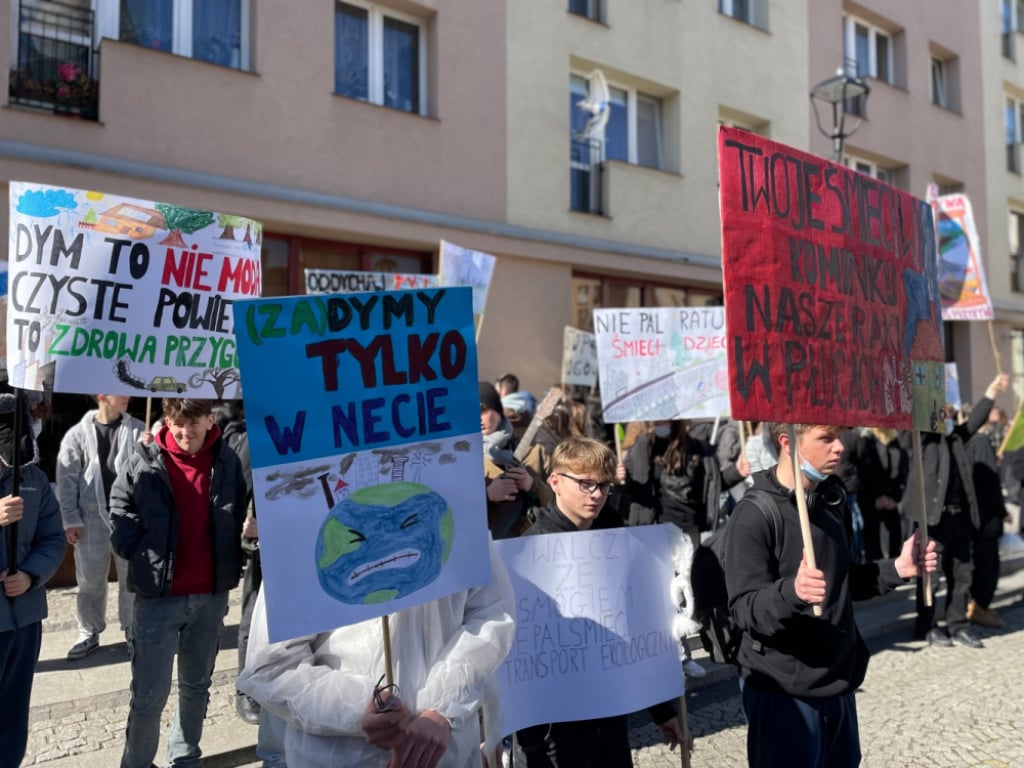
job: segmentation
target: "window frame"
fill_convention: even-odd
[[[195,58],[192,49],[192,38],[193,0],[172,0],[171,54],[210,64],[246,72],[251,71],[251,0],[239,0],[239,24],[240,30],[239,63],[237,68]],[[93,0],[96,10],[96,27],[97,41],[105,37],[120,41],[120,0]],[[129,41],[122,41],[130,45],[138,45]],[[137,46],[153,50],[144,46]]]
[[[895,40],[892,32],[849,13],[843,17],[844,32],[843,36],[845,60],[855,62],[856,70],[853,74],[859,77],[868,77],[890,85],[895,85]],[[861,72],[856,43],[858,26],[867,31],[868,47],[867,71]],[[885,77],[879,76],[878,41],[880,37],[886,39],[885,64]]]
[[[365,10],[367,14],[367,43],[368,51],[367,74],[367,99],[363,99],[337,92],[332,85],[332,93],[337,96],[383,107],[408,114],[426,116],[428,100],[427,53],[427,20],[364,0],[334,0],[333,13],[337,13],[340,5],[347,5]],[[388,18],[415,26],[418,31],[418,89],[419,93],[417,109],[407,110],[384,103],[384,22]]]
[[[768,18],[768,0],[718,0],[718,12],[727,17],[765,31],[769,31]]]
[[[949,76],[950,72],[947,60],[933,54],[930,58],[930,88],[931,104],[944,109],[950,109]]]
[[[605,0],[583,0],[587,7],[585,11],[582,12],[573,8],[572,0],[567,0],[567,12],[571,15],[586,19],[598,23],[604,23],[604,12]]]
[[[642,91],[636,88],[608,80],[609,91],[616,90],[626,93],[626,139],[627,155],[626,159],[608,157],[607,150],[608,142],[606,133],[603,150],[604,160],[612,160],[655,170],[665,171],[665,125],[664,98]],[[638,105],[641,100],[646,100],[657,106],[656,136],[658,165],[654,166],[639,163]],[[574,70],[570,70],[569,83],[570,99],[572,95],[572,78],[578,78],[588,85],[586,75]],[[571,105],[576,108],[575,102]],[[570,127],[572,121],[570,116]]]
[[[1007,93],[1004,98],[1004,139],[1013,139],[1005,142],[1007,157],[1006,170],[1011,173],[1022,174],[1020,151],[1020,146],[1024,139],[1024,101]],[[1007,118],[1011,118],[1011,125]]]
[[[861,156],[854,154],[845,154],[843,160],[844,165],[853,170],[869,176],[877,180],[895,187],[897,186],[895,177],[896,169],[883,166],[875,162]]]

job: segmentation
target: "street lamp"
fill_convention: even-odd
[[[860,78],[851,75],[841,68],[835,76],[821,82],[810,91],[810,97],[818,130],[825,136],[832,140],[836,163],[842,163],[844,141],[860,127],[860,115],[855,113],[857,121],[851,130],[846,130],[846,120],[848,112],[848,101],[862,96],[866,98],[870,90],[868,84]],[[832,112],[832,129],[826,129],[822,124],[817,102],[830,105]]]

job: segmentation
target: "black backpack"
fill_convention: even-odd
[[[726,524],[722,529],[700,544],[695,551],[691,571],[691,579],[694,597],[694,617],[701,625],[699,633],[703,647],[715,663],[735,665],[743,632],[735,624],[729,610],[729,598],[726,586],[725,573],[727,566],[725,559],[726,543],[732,526]],[[783,540],[783,522],[781,514],[771,496],[765,491],[758,489],[749,489],[743,498],[751,500],[771,526],[775,562],[780,562]]]

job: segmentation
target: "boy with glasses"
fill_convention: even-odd
[[[621,517],[611,511],[601,514],[614,483],[617,463],[614,454],[606,445],[594,439],[572,436],[556,446],[552,459],[552,471],[547,482],[556,497],[552,502],[537,511],[535,521],[524,535],[535,535],[623,527]],[[629,768],[633,765],[629,746],[627,714],[595,719],[544,724],[522,729],[516,733],[522,764],[529,768],[598,768]],[[648,709],[666,740],[673,748],[684,741],[683,733],[671,703],[661,703]]]

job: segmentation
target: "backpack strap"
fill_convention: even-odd
[[[762,489],[754,488],[749,490],[744,494],[743,499],[750,499],[769,523],[771,528],[774,555],[777,563],[781,563],[781,554],[782,550],[784,526],[781,514],[772,496]]]

